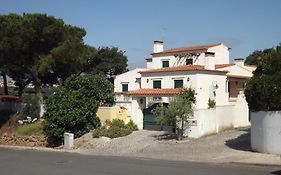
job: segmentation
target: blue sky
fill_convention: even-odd
[[[240,57],[245,57],[255,50],[267,48],[275,46],[281,42],[281,0],[187,0],[96,0],[16,0],[1,0],[0,5],[0,14],[29,12],[32,13],[36,12],[48,14],[63,19],[65,23],[85,28],[87,32],[84,42],[96,47],[101,46],[116,46],[120,49],[125,51],[129,61],[129,68],[141,67],[145,67],[145,58],[152,52],[153,44],[153,40],[163,39],[165,49],[176,47],[181,47],[191,45],[214,43],[223,43],[232,47],[230,55],[231,61],[235,58]]]

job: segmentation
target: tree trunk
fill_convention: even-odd
[[[34,77],[33,75],[33,80],[35,92],[38,102],[38,103],[40,107],[40,113],[39,117],[41,118],[42,117],[44,113],[43,102],[43,96],[42,89],[41,85],[42,85],[40,80],[39,79],[37,75],[35,75]]]
[[[8,91],[7,79],[6,74],[5,72],[0,73],[2,74],[4,87],[4,94],[7,95],[9,94]]]
[[[18,92],[18,96],[20,96],[21,98],[24,88],[26,87],[19,86],[18,89],[19,87]]]

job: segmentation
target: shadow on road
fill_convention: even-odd
[[[272,174],[275,175],[281,175],[281,170],[276,171],[270,173]]]
[[[156,138],[156,140],[175,140],[177,138],[175,133],[171,133],[167,132],[166,133],[159,135],[153,135],[154,138]]]
[[[233,149],[244,151],[252,151],[250,143],[250,129],[243,129],[241,130],[247,132],[241,135],[236,138],[228,140],[225,143],[225,145]]]

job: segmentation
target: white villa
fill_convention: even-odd
[[[172,97],[180,93],[182,87],[190,87],[195,90],[196,96],[195,112],[193,117],[188,120],[185,131],[185,135],[196,138],[209,134],[218,132],[226,128],[241,127],[249,125],[248,113],[248,107],[243,94],[243,90],[246,79],[250,78],[255,67],[244,65],[244,59],[236,59],[234,64],[229,64],[229,50],[231,49],[223,44],[211,44],[169,49],[165,50],[163,41],[154,41],[154,48],[150,58],[146,58],[147,64],[147,68],[138,68],[116,76],[114,83],[114,91],[116,95],[116,106],[124,107],[128,109],[128,114],[140,129],[163,130],[172,130],[171,126],[161,126],[156,123],[153,109],[160,103],[169,103]],[[208,109],[208,99],[214,100],[217,106],[213,109]]]

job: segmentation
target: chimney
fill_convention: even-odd
[[[154,45],[153,52],[156,53],[162,52],[164,50],[163,41],[157,40],[155,42],[154,40]]]
[[[242,58],[238,58],[234,59],[234,61],[235,65],[242,66],[243,68],[244,64],[244,59]]]
[[[208,70],[215,70],[215,61],[213,57],[210,57],[205,60],[205,64],[204,68]]]

